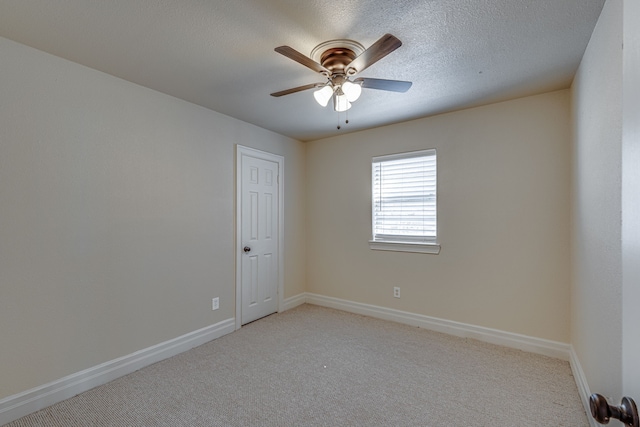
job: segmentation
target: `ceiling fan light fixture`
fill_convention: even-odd
[[[317,102],[323,107],[327,106],[329,101],[333,95],[333,87],[329,85],[325,85],[320,89],[314,92],[314,97]]]
[[[348,80],[343,83],[341,87],[342,91],[346,97],[349,102],[354,102],[361,96],[362,88],[360,84],[352,82]]]
[[[352,105],[349,101],[347,97],[342,91],[340,88],[336,91],[336,93],[334,97],[334,108],[336,112],[343,112],[348,110]]]

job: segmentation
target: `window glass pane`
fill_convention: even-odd
[[[373,240],[435,242],[436,237],[437,218],[436,193],[437,176],[436,171],[436,150],[428,150],[418,152],[378,157],[374,158],[372,164],[372,184]]]

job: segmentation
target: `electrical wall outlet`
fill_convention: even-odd
[[[212,299],[212,310],[218,310],[219,308],[219,297],[216,297]]]
[[[400,287],[394,287],[393,290],[393,296],[396,298],[400,298]]]

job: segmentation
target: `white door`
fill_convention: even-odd
[[[625,0],[623,24],[624,32],[623,67],[623,133],[622,156],[622,253],[623,273],[622,303],[623,361],[622,365],[623,387],[623,395],[628,396],[640,403],[640,275],[640,167],[640,95],[640,2],[633,0]]]
[[[245,324],[278,311],[278,296],[280,271],[279,264],[279,238],[280,234],[279,223],[280,214],[279,183],[280,162],[278,156],[238,146],[239,185],[239,222],[238,257],[239,271],[241,324]]]

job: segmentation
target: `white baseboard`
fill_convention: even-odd
[[[305,303],[306,301],[306,293],[302,293],[295,296],[288,298],[284,300],[280,311],[286,311],[296,307]]]
[[[394,321],[456,336],[478,340],[564,360],[569,360],[570,346],[569,344],[493,329],[442,319],[413,313],[324,296],[306,292],[305,301],[311,304],[333,308],[358,314],[362,314],[381,319]]]
[[[601,426],[590,415],[590,411],[589,398],[591,394],[585,375],[574,348],[571,345],[570,350],[570,365],[578,390],[579,394],[587,415],[591,427],[596,427]]]
[[[31,413],[128,374],[154,363],[173,356],[235,331],[235,319],[231,318],[167,341],[73,374],[52,382],[0,400],[0,426],[8,423]]]

